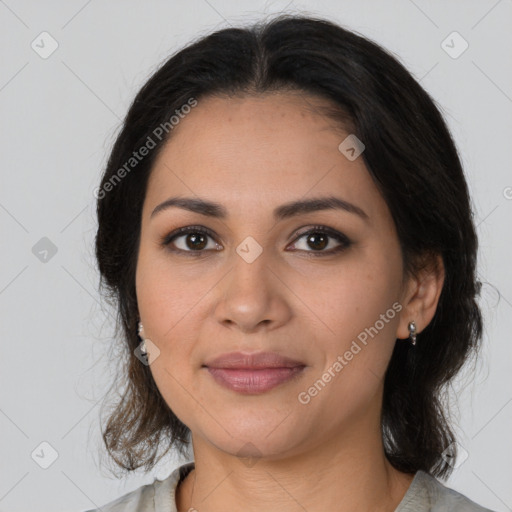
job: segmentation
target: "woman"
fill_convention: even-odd
[[[488,511],[438,481],[452,473],[458,446],[441,405],[441,393],[465,362],[478,351],[483,321],[476,300],[481,283],[476,280],[477,241],[468,190],[457,152],[444,120],[430,97],[395,58],[374,43],[325,20],[284,15],[247,29],[225,29],[200,39],[170,58],[146,83],[133,102],[111,154],[97,196],[98,225],[96,253],[103,283],[118,305],[127,357],[127,388],[103,431],[106,448],[119,467],[130,471],[142,466],[148,470],[174,446],[182,455],[191,441],[194,457],[164,479],[142,487],[102,507],[103,511],[186,511],[215,512],[228,510],[329,511]]]

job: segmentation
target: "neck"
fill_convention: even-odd
[[[265,508],[286,512],[335,510],[339,512],[367,511],[378,512],[393,512],[407,491],[414,475],[399,472],[391,466],[384,454],[379,418],[372,422],[372,430],[368,430],[369,421],[367,417],[353,423],[352,428],[344,428],[342,433],[327,432],[321,436],[323,441],[297,454],[276,458],[262,457],[249,464],[247,459],[242,459],[217,449],[203,438],[193,437],[195,468],[177,489],[176,502],[179,512],[193,510],[204,512],[218,512],[228,510],[260,511]]]

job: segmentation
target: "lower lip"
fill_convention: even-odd
[[[245,394],[256,394],[268,391],[281,384],[288,381],[295,376],[304,370],[304,366],[289,368],[266,368],[257,370],[253,369],[246,369],[206,368],[215,380],[223,386],[234,391]]]

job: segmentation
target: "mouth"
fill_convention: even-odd
[[[244,394],[259,394],[270,390],[289,381],[302,373],[306,365],[299,361],[271,352],[266,352],[249,354],[237,352],[222,355],[207,362],[203,366],[218,384],[233,391]]]

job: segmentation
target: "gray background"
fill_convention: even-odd
[[[512,1],[366,1],[282,2],[206,0],[151,2],[82,0],[51,2],[0,0],[1,67],[0,76],[1,160],[0,217],[2,242],[0,273],[0,334],[2,342],[0,401],[0,511],[78,511],[99,506],[157,477],[164,478],[182,461],[169,457],[150,474],[138,474],[119,482],[99,465],[101,445],[98,421],[101,403],[117,367],[115,351],[111,351],[113,330],[110,311],[102,304],[97,289],[98,278],[93,257],[95,222],[93,194],[112,143],[131,99],[151,73],[174,51],[198,35],[284,10],[319,14],[370,37],[396,54],[441,106],[460,150],[476,210],[480,248],[479,274],[484,283],[481,301],[486,323],[482,356],[474,373],[465,372],[453,385],[452,415],[468,458],[456,469],[447,484],[492,509],[500,511],[512,510],[512,449],[510,436],[512,422],[511,349],[512,287],[510,226],[512,218],[512,182],[510,151],[512,136]],[[455,30],[470,44],[466,51],[454,59],[441,44]],[[45,30],[58,42],[58,49],[45,59],[31,47],[31,42],[50,50],[50,39],[40,40]],[[462,39],[448,39],[452,54],[462,50]],[[48,442],[59,456],[46,470],[39,465],[51,462],[51,449],[41,443]]]

